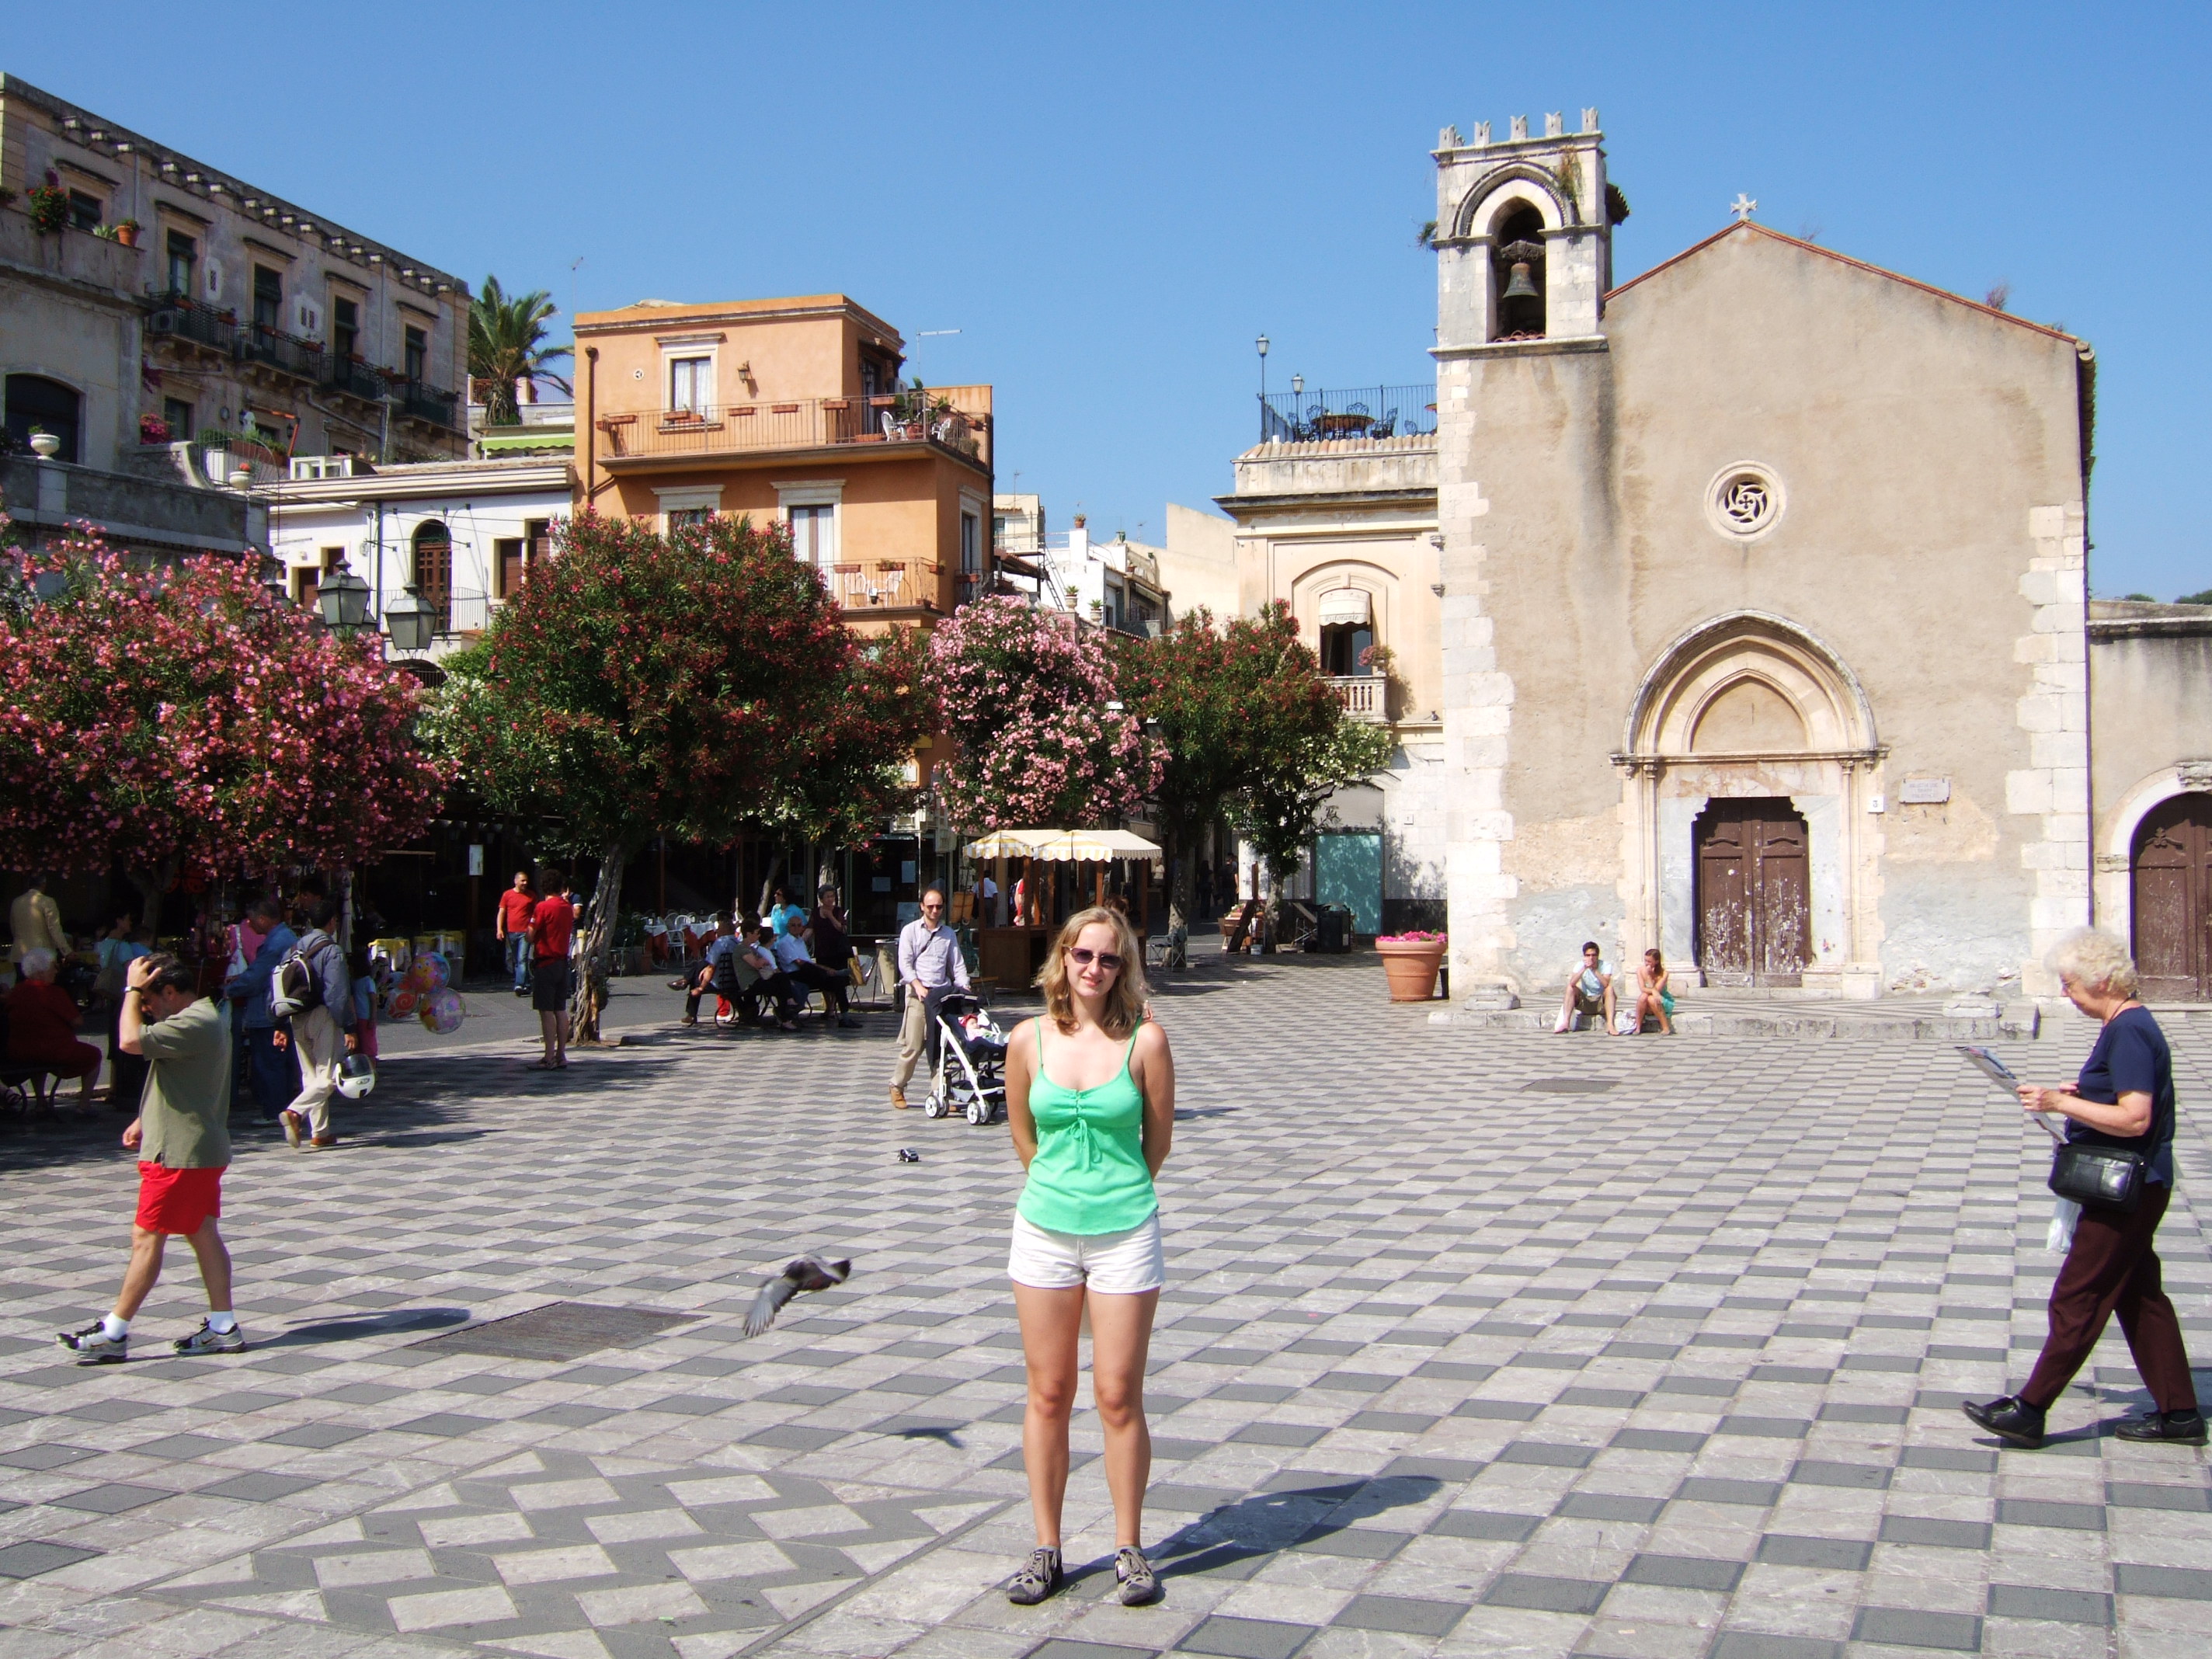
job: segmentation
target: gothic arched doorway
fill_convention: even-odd
[[[2136,831],[2130,862],[2134,951],[2145,998],[2185,1001],[2212,1001],[2212,793],[2188,793],[2166,800],[2147,815]]]
[[[1796,986],[1811,959],[1810,836],[1806,819],[1786,798],[1753,798],[1711,799],[1695,821],[1697,958],[1706,985]]]

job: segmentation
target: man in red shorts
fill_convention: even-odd
[[[232,1309],[230,1260],[219,1232],[220,1181],[231,1156],[228,1127],[232,1057],[228,1010],[221,1001],[196,995],[193,970],[164,953],[131,962],[117,1034],[120,1048],[150,1062],[138,1117],[123,1132],[122,1146],[139,1152],[140,1189],[129,1266],[112,1314],[57,1340],[82,1365],[121,1363],[126,1359],[130,1323],[160,1277],[167,1236],[186,1237],[198,1260],[211,1310],[195,1334],[172,1344],[179,1355],[241,1352],[246,1346]]]

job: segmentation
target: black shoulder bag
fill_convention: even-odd
[[[2143,1155],[2130,1150],[2087,1142],[2063,1142],[2054,1149],[2053,1163],[2047,1183],[2055,1194],[2087,1207],[2132,1212],[2141,1202],[2148,1164]]]

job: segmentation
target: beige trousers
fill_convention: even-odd
[[[302,1087],[289,1109],[307,1116],[314,1139],[326,1139],[331,1133],[329,1108],[335,1088],[337,1062],[343,1051],[343,1039],[334,1018],[327,1008],[318,1006],[292,1019],[292,1036],[301,1069]]]
[[[927,999],[920,986],[908,986],[900,1033],[898,1055],[892,1086],[902,1091],[926,1051],[927,1030]]]

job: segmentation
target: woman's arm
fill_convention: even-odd
[[[1169,1155],[1172,1140],[1175,1108],[1175,1078],[1171,1052],[1164,1031],[1157,1023],[1148,1020],[1139,1030],[1131,1070],[1145,1101],[1141,1144],[1149,1170],[1156,1180]]]
[[[1009,1040],[1004,1073],[1008,1123],[1016,1152],[1026,1172],[1037,1151],[1037,1132],[1029,1103],[1029,1091],[1034,1072],[1037,1021],[1034,1018],[1018,1025]]]
[[[2023,1085],[2019,1091],[2024,1109],[2032,1112],[2062,1115],[2101,1132],[2124,1137],[2137,1137],[2148,1132],[2154,1120],[2154,1099],[2148,1092],[2137,1091],[2121,1093],[2115,1105],[2089,1102],[2064,1091]]]

